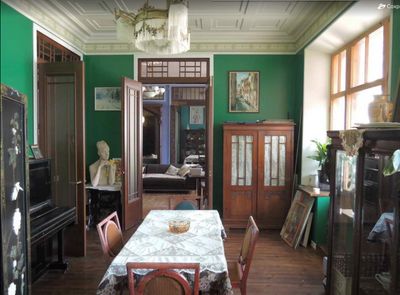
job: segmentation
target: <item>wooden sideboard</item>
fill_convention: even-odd
[[[223,127],[224,134],[223,189],[224,224],[228,228],[245,228],[250,214],[254,217],[259,227],[267,229],[278,229],[282,227],[291,203],[293,171],[293,150],[294,122],[268,122],[266,123],[252,123],[240,124],[226,123]]]

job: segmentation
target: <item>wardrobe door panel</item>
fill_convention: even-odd
[[[246,226],[247,219],[253,213],[255,208],[256,180],[257,132],[240,130],[232,130],[224,132],[224,222],[234,221],[234,225],[241,225]]]
[[[292,130],[286,130],[285,126],[280,130],[276,126],[274,130],[260,130],[258,136],[258,187],[257,200],[256,219],[260,227],[265,228],[281,228],[285,219],[290,206],[291,196],[292,170],[293,169],[292,158],[293,149],[292,144]]]

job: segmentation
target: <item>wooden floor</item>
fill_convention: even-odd
[[[279,231],[262,231],[256,247],[255,254],[248,281],[248,294],[266,294],[281,295],[292,294],[301,295],[305,294],[316,295],[324,294],[322,283],[322,258],[314,249],[300,247],[296,250],[289,247],[280,239]],[[96,231],[92,228],[88,233],[88,243],[87,256],[80,258],[69,258],[69,270],[64,274],[57,271],[50,271],[32,285],[32,294],[42,295],[51,294],[95,294],[96,288],[102,277],[107,267],[102,255],[99,239]],[[226,257],[233,260],[238,254],[244,231],[238,230],[233,230],[228,233],[228,238],[225,244]],[[124,233],[125,240],[131,236],[132,231]],[[235,291],[235,295],[240,293]]]

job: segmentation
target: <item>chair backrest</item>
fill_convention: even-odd
[[[197,209],[195,205],[190,201],[186,200],[179,202],[175,207],[174,209],[177,210],[195,210]]]
[[[200,268],[198,263],[148,263],[144,262],[140,263],[131,262],[126,264],[129,284],[129,295],[148,295],[152,294],[175,295],[198,295],[199,291]],[[183,269],[194,270],[194,278],[193,289],[190,285],[186,278],[174,270]],[[133,269],[150,269],[152,271],[142,277],[138,283],[136,284],[134,276]]]
[[[99,223],[97,225],[97,229],[100,239],[103,252],[106,256],[111,257],[115,257],[119,253],[123,246],[123,240],[122,233],[118,217],[117,212],[113,212],[107,217]]]
[[[241,269],[242,274],[241,281],[242,284],[246,284],[247,279],[255,248],[256,242],[258,238],[259,234],[259,230],[252,216],[250,216],[248,222],[244,239],[243,240],[241,249],[238,262]]]

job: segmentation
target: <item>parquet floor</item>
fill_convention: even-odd
[[[299,248],[295,250],[286,245],[280,238],[279,231],[262,231],[256,247],[255,254],[248,281],[248,294],[285,295],[293,294],[300,295],[324,295],[322,284],[322,257],[311,248]],[[103,258],[100,244],[96,230],[92,228],[88,233],[88,243],[87,256],[78,258],[72,257],[68,258],[69,262],[69,270],[64,274],[57,271],[49,271],[32,285],[32,295],[61,294],[95,294],[96,288],[108,266]],[[228,234],[228,238],[225,244],[226,257],[233,260],[238,255],[244,231],[240,230],[231,230]],[[131,236],[133,230],[123,233],[126,239]]]

